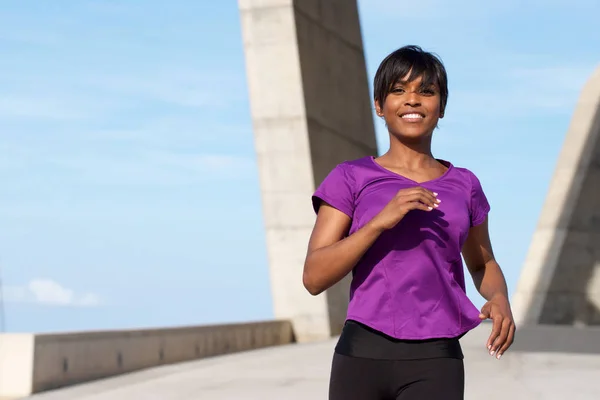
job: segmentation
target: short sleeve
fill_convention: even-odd
[[[317,214],[322,201],[325,202],[352,218],[354,209],[354,181],[349,165],[343,163],[337,165],[326,177],[313,194],[312,199],[313,209]]]
[[[471,189],[470,212],[471,226],[476,226],[480,224],[484,221],[488,214],[490,210],[490,205],[486,196],[483,190],[480,180],[472,173],[470,174],[472,185]]]

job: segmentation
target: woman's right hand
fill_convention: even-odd
[[[419,186],[400,190],[394,197],[373,219],[371,223],[379,229],[386,230],[390,229],[397,225],[408,212],[412,210],[422,210],[428,212],[438,207],[440,200],[436,198],[438,194]]]

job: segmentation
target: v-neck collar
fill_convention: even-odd
[[[447,167],[447,170],[441,175],[433,179],[421,182],[416,181],[405,176],[397,173],[386,168],[381,165],[375,160],[375,156],[370,156],[368,157],[375,166],[379,169],[387,173],[408,181],[418,185],[422,185],[436,182],[446,177],[450,173],[453,168],[453,164],[448,161],[440,159],[435,160]]]

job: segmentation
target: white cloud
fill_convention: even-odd
[[[101,302],[99,296],[93,293],[86,293],[80,294],[71,289],[65,287],[53,280],[40,278],[41,279],[34,279],[25,285],[19,286],[7,286],[4,290],[4,294],[7,302],[24,303],[31,303],[52,306],[69,306],[90,307],[99,305]]]

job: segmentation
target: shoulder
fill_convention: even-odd
[[[338,163],[338,167],[347,168],[345,169],[354,170],[358,170],[371,167],[372,165],[372,156],[367,156],[359,158],[345,161],[339,164]]]
[[[369,156],[356,159],[347,160],[335,165],[332,169],[327,172],[325,177],[318,186],[317,192],[329,191],[333,192],[337,192],[337,195],[344,193],[353,195],[357,192],[357,187],[366,174],[366,170],[373,164],[371,161]]]
[[[483,222],[490,210],[490,205],[483,189],[480,181],[476,174],[468,168],[460,167],[455,167],[456,172],[461,176],[461,181],[465,182],[465,187],[467,191],[466,195],[470,198],[471,226],[476,226]]]
[[[477,190],[477,188],[481,187],[481,183],[477,175],[471,170],[469,168],[463,167],[454,166],[453,168],[456,174],[458,174],[464,182],[468,184],[471,190]]]
[[[315,212],[318,212],[322,200],[352,218],[354,209],[357,190],[357,177],[361,176],[361,170],[369,159],[363,156],[363,158],[345,161],[334,166],[323,180],[318,186],[312,196],[312,201]]]
[[[340,163],[336,165],[330,173],[336,175],[340,175],[353,182],[355,182],[357,176],[360,176],[363,171],[372,167],[371,156],[367,156],[356,159],[348,160]]]
[[[476,175],[471,169],[464,167],[458,166],[454,166],[453,168],[457,173],[462,175],[465,179],[472,179],[474,176],[476,179]]]

